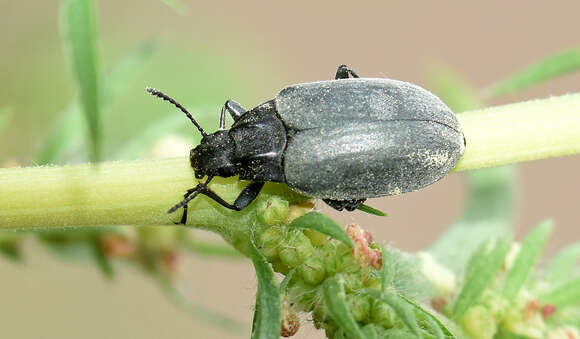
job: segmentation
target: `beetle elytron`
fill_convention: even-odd
[[[256,199],[265,182],[284,182],[293,189],[308,196],[319,198],[335,209],[352,211],[357,208],[368,198],[399,194],[420,189],[439,180],[453,168],[465,151],[465,139],[454,113],[435,95],[416,85],[391,79],[361,78],[349,67],[340,65],[333,80],[292,85],[283,89],[272,99],[248,111],[235,101],[229,99],[222,108],[218,132],[208,134],[182,105],[156,89],[148,88],[149,93],[168,101],[184,112],[203,136],[201,143],[190,151],[190,161],[197,179],[207,178],[204,182],[187,191],[183,200],[170,209],[169,214],[183,207],[184,213],[180,223],[186,223],[187,204],[199,194],[204,194],[228,209],[240,211]],[[215,176],[228,177],[236,175],[251,182],[242,191],[233,204],[228,203],[209,188],[208,184]],[[230,129],[226,130],[226,112],[232,116],[234,123]]]

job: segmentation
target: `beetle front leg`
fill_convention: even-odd
[[[257,197],[261,190],[264,185],[264,182],[252,182],[243,189],[236,199],[233,205],[227,202],[222,198],[206,186],[200,190],[200,193],[205,195],[212,199],[221,205],[227,208],[232,210],[241,211],[253,202]]]
[[[336,72],[335,79],[345,79],[349,78],[349,76],[353,78],[359,78],[359,77],[356,72],[355,73],[352,69],[345,65],[340,65],[337,70]]]

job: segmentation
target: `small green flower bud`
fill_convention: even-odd
[[[318,247],[322,245],[328,241],[328,236],[324,234],[317,231],[308,229],[304,229],[303,231],[305,235],[309,238],[313,246]]]
[[[350,311],[354,319],[358,322],[362,322],[369,319],[371,309],[371,305],[369,297],[359,294],[349,294],[345,297],[347,298],[347,302],[350,307]]]
[[[484,307],[480,305],[476,305],[468,309],[465,315],[462,320],[463,327],[466,331],[472,338],[477,339],[492,339],[497,331],[497,326],[492,314]]]
[[[315,257],[308,257],[300,267],[299,265],[298,271],[304,281],[309,284],[314,285],[318,285],[325,277],[325,268],[322,259]]]
[[[263,223],[267,225],[278,225],[283,223],[287,219],[289,211],[289,205],[288,201],[282,199],[276,196],[273,196],[264,201],[260,201],[258,206],[256,210],[258,219]]]
[[[381,301],[375,301],[372,306],[371,316],[372,322],[378,324],[387,329],[394,327],[396,321],[396,317],[393,311],[390,306],[385,303]]]
[[[279,254],[281,261],[290,268],[298,267],[304,260],[312,255],[314,251],[314,249],[309,239],[299,230],[290,230],[285,237],[283,243],[283,247],[279,249]]]
[[[352,273],[344,275],[344,287],[346,292],[349,293],[355,293],[360,292],[363,288],[364,286],[361,277],[360,272],[355,272],[357,273]]]
[[[281,229],[277,227],[271,227],[264,230],[259,236],[258,246],[263,255],[267,257],[268,259],[272,259],[278,256],[278,249],[282,240],[283,233]]]

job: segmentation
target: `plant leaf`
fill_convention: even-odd
[[[378,216],[387,216],[387,214],[379,210],[365,204],[360,204],[357,208],[357,209],[370,214]]]
[[[548,80],[580,69],[580,49],[573,49],[567,51],[561,52],[530,66],[507,79],[488,87],[484,92],[489,97],[494,97],[509,94],[546,81]]]
[[[389,264],[387,264],[389,259],[388,255],[387,254],[387,250],[385,246],[382,246],[381,249],[382,260],[382,264],[380,273],[381,283],[381,292],[385,292],[390,285],[392,284],[393,278],[393,273],[392,269],[393,267]]]
[[[550,291],[539,297],[539,299],[542,303],[555,305],[559,309],[568,306],[576,305],[580,305],[580,278],[576,278]]]
[[[454,112],[459,113],[483,106],[480,100],[476,97],[475,90],[468,85],[464,79],[463,79],[451,69],[443,65],[437,65],[431,67],[429,74],[429,80],[430,86],[433,90]]]
[[[410,299],[402,295],[398,296],[403,299],[413,307],[418,314],[426,319],[432,330],[435,337],[439,339],[455,339],[456,337],[441,321],[440,319],[431,312],[425,309]]]
[[[510,237],[512,233],[511,222],[515,197],[514,190],[515,168],[507,166],[501,167],[471,171],[468,177],[470,185],[470,190],[466,208],[460,221],[455,224],[430,247],[429,252],[441,263],[457,274],[461,274],[474,250],[487,240],[496,237]]]
[[[249,253],[255,269],[258,281],[258,289],[256,299],[256,307],[254,317],[254,322],[252,332],[252,339],[264,339],[279,338],[281,330],[281,304],[280,291],[277,283],[275,279],[274,272],[271,266],[263,255],[258,250],[252,238],[249,248]]]
[[[93,252],[95,261],[102,272],[106,278],[111,279],[114,277],[114,271],[110,259],[104,251],[101,243],[101,239],[99,235],[93,235],[89,240],[93,248]]]
[[[184,4],[181,0],[161,0],[163,3],[170,7],[176,12],[181,15],[184,15],[185,13],[186,8]]]
[[[88,124],[90,145],[90,159],[94,162],[101,160],[101,141],[102,137],[100,111],[99,67],[98,63],[97,46],[96,7],[93,0],[65,0],[62,7],[61,19],[64,44],[70,57],[80,93],[81,106]]]
[[[335,276],[325,280],[323,284],[323,295],[326,306],[330,315],[337,325],[347,334],[349,338],[360,339],[366,338],[364,334],[350,312],[346,299],[346,294],[344,288],[344,281],[342,277]]]
[[[459,318],[464,314],[467,309],[477,302],[484,290],[489,284],[502,265],[512,242],[505,238],[496,240],[490,240],[480,245],[469,261],[465,274],[463,287],[454,305],[452,313],[455,319]]]
[[[75,98],[61,115],[62,117],[56,127],[51,133],[36,156],[36,163],[41,165],[53,163],[58,159],[63,159],[66,153],[74,153],[76,149],[80,148],[84,126],[78,100]],[[100,97],[100,107],[103,115],[108,114],[112,104],[117,98],[122,96],[127,89],[130,81],[138,72],[144,64],[152,55],[157,48],[157,43],[154,41],[146,41],[133,51],[126,55],[115,64],[106,75],[104,81],[102,94]]]
[[[183,295],[173,284],[167,277],[158,272],[153,272],[156,281],[161,289],[169,299],[179,307],[197,319],[205,321],[213,325],[213,326],[227,330],[231,332],[239,332],[243,327],[238,321],[216,312],[209,309],[204,306],[194,304]]]
[[[10,108],[4,107],[0,109],[0,135],[2,134],[3,130],[8,124],[9,122],[12,118],[12,111]]]
[[[342,228],[333,220],[324,214],[316,212],[309,212],[291,222],[287,227],[292,228],[311,229],[327,235],[340,241],[351,247],[355,247],[352,240]]]
[[[527,235],[516,258],[514,263],[507,276],[503,293],[508,300],[513,301],[516,297],[521,288],[527,280],[538,258],[548,239],[553,227],[553,222],[548,220],[541,223]]]
[[[367,339],[379,339],[379,338],[374,325],[372,324],[368,324],[362,328],[362,331],[364,335]]]
[[[575,243],[561,250],[551,263],[546,274],[546,279],[549,283],[554,284],[559,284],[569,278],[571,273],[573,269],[580,261],[580,243]]]
[[[419,327],[414,313],[413,312],[413,308],[401,295],[389,292],[382,293],[376,290],[368,289],[364,292],[376,299],[384,302],[391,307],[400,320],[401,320],[412,333],[419,336]]]
[[[286,291],[288,285],[297,271],[297,267],[292,269],[291,269],[285,276],[281,283],[280,284],[280,290],[283,295]]]

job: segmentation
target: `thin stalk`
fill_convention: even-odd
[[[168,208],[182,199],[183,192],[197,184],[187,157],[173,159],[106,162],[98,165],[52,166],[0,169],[0,229],[22,229],[40,227],[88,226],[109,225],[171,225],[180,219],[181,212],[167,214]],[[462,113],[458,117],[464,130],[467,143],[466,151],[455,170],[460,171],[580,153],[580,93]],[[188,225],[215,231],[235,246],[240,232],[247,234],[248,225],[257,224],[254,206],[238,213],[222,208],[202,195],[190,203]],[[229,201],[233,201],[245,184],[233,179],[215,178],[210,187]],[[292,202],[303,201],[304,197],[299,196],[282,184],[268,184],[258,199],[265,200],[275,194]]]

